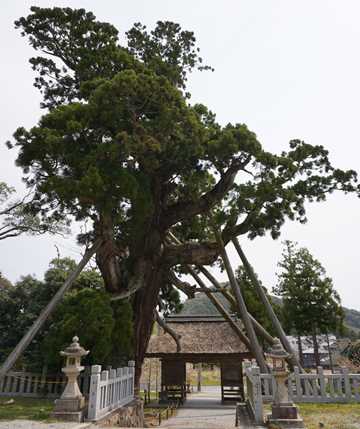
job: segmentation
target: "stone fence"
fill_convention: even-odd
[[[0,382],[0,397],[17,397],[15,396],[38,398],[42,397],[53,398],[58,398],[60,397],[65,386],[65,376],[62,374],[56,374],[36,373],[20,371],[10,371]],[[89,392],[90,374],[90,368],[86,367],[84,372],[80,374],[78,381],[80,389],[86,398]]]
[[[337,403],[360,402],[360,374],[349,374],[348,369],[344,368],[338,373],[324,374],[322,367],[318,367],[317,373],[300,373],[299,369],[295,366],[294,373],[289,374],[288,385],[288,393],[293,402],[298,403],[306,402],[317,403]],[[259,367],[249,367],[245,369],[246,384],[246,398],[250,409],[257,423],[263,423],[263,402],[272,402],[276,386],[274,378],[272,374],[261,374]]]
[[[128,367],[113,369],[106,371],[102,371],[100,365],[95,365],[91,367],[91,372],[89,398],[87,420],[96,421],[103,418],[112,411],[128,404],[134,399],[134,370],[135,362],[129,360]]]

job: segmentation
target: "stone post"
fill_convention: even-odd
[[[60,352],[61,355],[66,357],[66,365],[62,369],[67,378],[67,383],[61,397],[55,401],[55,406],[53,414],[52,412],[52,417],[62,420],[80,422],[83,420],[83,412],[85,404],[85,399],[80,390],[78,384],[77,379],[80,373],[84,368],[81,364],[81,358],[90,352],[80,346],[78,337],[74,336],[71,345],[64,350]]]
[[[289,358],[289,354],[284,350],[280,341],[277,337],[273,346],[267,354],[267,357],[271,358],[273,363],[273,368],[272,372],[275,380],[275,385],[274,400],[272,406],[272,411],[267,420],[269,424],[283,429],[304,428],[304,422],[298,414],[297,406],[289,399],[288,388],[286,382],[289,381],[289,373],[286,368],[286,364],[285,360]]]

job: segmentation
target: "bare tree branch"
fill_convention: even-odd
[[[180,290],[187,295],[188,298],[194,298],[196,287],[187,282],[185,282],[181,280],[177,277],[173,271],[170,271],[169,277],[169,281],[178,289]]]
[[[164,330],[166,332],[173,338],[176,343],[177,349],[177,353],[181,353],[181,345],[180,343],[181,335],[179,335],[171,328],[166,323],[161,317],[156,309],[154,311],[154,318],[157,322]]]

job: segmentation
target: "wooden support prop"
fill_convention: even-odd
[[[239,328],[230,315],[218,300],[212,295],[212,292],[205,284],[193,269],[187,265],[185,268],[190,273],[200,286],[201,288],[207,295],[214,305],[223,316],[232,326],[238,334]],[[195,266],[214,286],[218,290],[222,293],[222,294],[230,303],[234,308],[238,307],[236,301],[230,293],[224,288],[220,284],[212,274],[203,266]],[[253,323],[255,331],[271,345],[273,345],[275,340],[261,324],[249,313],[248,313],[252,323]],[[169,241],[173,242],[176,244],[181,244],[181,242],[173,233],[169,232],[168,234],[170,239]],[[244,336],[241,330],[240,331],[241,335],[247,340]],[[215,298],[215,300],[211,299]]]
[[[247,335],[250,341],[252,348],[254,351],[254,355],[260,368],[263,373],[268,373],[268,369],[264,355],[253,326],[248,314],[245,302],[231,266],[230,261],[226,252],[224,244],[221,235],[219,231],[215,231],[215,235],[217,240],[220,247],[220,251],[230,283],[232,289],[237,301],[239,313],[243,321]]]
[[[195,280],[201,287],[202,289],[219,312],[230,325],[235,332],[243,343],[249,348],[249,350],[253,352],[249,339],[247,338],[241,330],[238,324],[237,325],[231,316],[216,297],[212,293],[202,280],[198,274],[191,267],[187,266],[185,267]]]
[[[196,266],[208,279],[214,286],[217,290],[221,292],[226,299],[236,308],[237,305],[235,300],[231,294],[223,288],[213,275],[203,266]],[[248,314],[250,319],[252,323],[257,334],[264,338],[270,345],[274,345],[275,339],[249,312]]]
[[[274,326],[285,349],[291,356],[289,357],[290,365],[293,367],[297,366],[303,373],[303,370],[297,357],[288,340],[280,322],[275,313],[273,308],[257,278],[253,269],[246,257],[243,251],[237,238],[235,238],[232,240],[246,271],[262,302]]]
[[[12,367],[25,350],[39,330],[40,330],[48,318],[53,312],[62,299],[64,295],[70,288],[83,269],[91,258],[96,252],[100,246],[101,242],[100,239],[95,241],[94,245],[86,251],[82,259],[73,272],[69,276],[64,283],[44,309],[10,354],[0,368],[0,381]]]

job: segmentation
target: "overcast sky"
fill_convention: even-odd
[[[32,86],[34,76],[27,61],[34,53],[12,24],[15,19],[28,14],[30,5],[83,7],[94,12],[98,19],[111,22],[123,33],[139,20],[151,28],[157,20],[171,20],[180,23],[183,29],[194,30],[205,62],[216,68],[214,73],[206,72],[192,75],[190,84],[193,100],[207,105],[216,113],[220,123],[235,122],[246,123],[251,130],[256,132],[265,149],[276,152],[286,149],[289,139],[298,138],[313,144],[321,144],[330,150],[332,163],[341,168],[360,170],[359,120],[360,88],[360,2],[356,0],[333,1],[329,0],[224,0],[220,1],[206,0],[127,0],[98,0],[46,1],[4,0],[1,5],[0,24],[1,56],[0,143],[9,139],[18,126],[30,127],[35,124],[40,115],[38,91]],[[283,228],[282,237],[275,241],[268,237],[253,241],[243,240],[243,246],[264,284],[271,288],[277,279],[275,275],[282,248],[281,241],[285,239],[293,240],[306,247],[320,260],[333,280],[345,306],[360,309],[359,279],[360,275],[359,229],[360,201],[355,196],[331,195],[328,202],[308,205],[309,223],[302,225],[288,222]],[[73,238],[63,240],[57,237],[24,237],[0,241],[0,270],[13,282],[22,275],[33,273],[41,278],[49,261],[56,256],[55,244],[59,247],[62,256],[80,257]],[[16,187],[20,194],[24,192],[21,182],[21,171],[13,164],[17,152],[8,150],[0,144],[0,180]],[[230,248],[234,265],[238,261]]]

